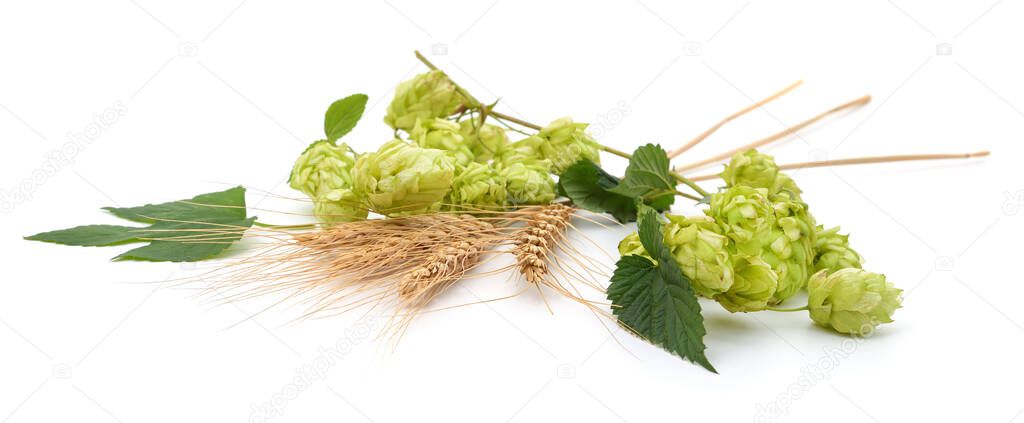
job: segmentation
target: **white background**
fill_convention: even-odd
[[[786,412],[776,420],[897,421],[938,419],[1007,422],[1021,417],[1024,338],[1019,238],[1024,228],[1024,173],[1021,168],[1024,97],[1020,1],[947,2],[874,0],[861,2],[763,1],[678,2],[661,0],[426,2],[391,0],[352,2],[188,1],[117,0],[99,2],[5,1],[0,7],[0,131],[0,180],[5,202],[0,238],[4,267],[0,295],[0,417],[4,422],[311,421],[541,421],[772,421],[770,407]],[[725,128],[680,160],[697,159],[754,140],[865,93],[876,96],[865,108],[833,117],[768,149],[782,163],[865,155],[992,150],[987,160],[880,165],[809,170],[794,174],[819,221],[848,230],[871,271],[883,273],[905,290],[905,307],[873,337],[858,345],[812,326],[804,313],[730,315],[712,302],[704,303],[709,357],[721,374],[710,373],[616,330],[621,347],[591,314],[569,301],[554,301],[552,316],[534,292],[509,300],[430,314],[415,323],[394,352],[386,343],[360,337],[356,314],[290,325],[301,309],[275,308],[255,316],[263,302],[213,306],[193,298],[191,291],[141,283],[187,276],[200,269],[170,264],[108,262],[123,248],[74,248],[22,241],[20,236],[76,224],[116,222],[98,207],[162,202],[245,183],[251,206],[306,213],[301,203],[263,201],[258,189],[296,196],[283,182],[296,155],[321,134],[323,110],[335,99],[360,91],[371,97],[366,117],[346,140],[362,150],[374,149],[391,135],[381,120],[393,85],[423,69],[411,54],[419,48],[481,99],[502,98],[503,110],[541,123],[565,115],[594,122],[625,106],[629,116],[604,126],[601,141],[628,151],[646,141],[676,147],[730,113],[799,79],[808,81],[797,91]],[[437,303],[449,306],[509,294],[520,286],[496,277],[465,282]],[[352,350],[302,390],[293,390],[296,369],[310,364],[340,340],[355,341]],[[610,251],[630,227],[601,230],[590,226],[585,232]],[[270,401],[283,415],[265,419],[251,410]],[[106,113],[117,118],[97,132],[93,119]],[[70,138],[88,132],[91,140],[78,149]],[[607,168],[620,173],[625,163],[606,156]],[[287,221],[288,217],[256,211],[265,220]],[[697,212],[682,204],[677,213]]]

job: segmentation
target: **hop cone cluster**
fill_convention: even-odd
[[[670,248],[677,263],[700,295],[714,299],[731,312],[746,312],[764,310],[784,301],[806,287],[814,272],[821,271],[816,277],[824,277],[848,269],[860,269],[862,259],[849,245],[847,236],[838,234],[838,228],[826,229],[818,225],[801,196],[801,191],[790,177],[780,172],[772,157],[752,150],[735,155],[720,176],[726,181],[726,187],[711,196],[705,216],[693,217],[667,216],[668,222],[662,225],[665,245]],[[648,256],[635,233],[624,239],[619,246],[620,253]],[[849,325],[832,324],[827,326],[848,334]],[[877,318],[879,324],[889,320]]]
[[[408,134],[408,141],[393,140],[376,152],[360,157],[352,171],[353,195],[368,204],[371,210],[389,215],[421,213],[447,209],[499,209],[511,206],[545,204],[556,198],[556,185],[552,175],[560,173],[577,161],[583,159],[598,162],[600,147],[586,132],[587,124],[574,122],[569,117],[556,120],[532,136],[510,143],[504,128],[489,123],[472,108],[457,116],[451,115],[468,101],[443,72],[433,70],[399,84],[384,122]]]

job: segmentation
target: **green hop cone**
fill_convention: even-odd
[[[366,218],[368,214],[368,209],[363,203],[360,197],[351,189],[346,188],[328,191],[320,194],[314,198],[314,214],[323,221],[330,223],[347,222],[355,220],[362,220]]]
[[[774,211],[765,188],[754,188],[744,185],[736,185],[712,195],[709,208],[704,213],[713,218],[722,229],[722,233],[733,240],[738,251],[746,255],[759,255],[762,248],[762,242],[776,224]]]
[[[418,119],[410,133],[410,137],[419,147],[437,149],[447,151],[453,155],[460,166],[464,166],[474,161],[474,155],[460,133],[460,128],[459,124],[439,118],[431,119]]]
[[[573,122],[571,118],[565,117],[554,121],[540,130],[537,136],[546,141],[540,145],[543,158],[551,160],[555,173],[560,174],[573,164],[582,159],[588,160],[596,164],[600,164],[599,152],[602,147],[585,131],[589,124]]]
[[[730,255],[728,251],[729,239],[719,233],[720,229],[711,218],[704,216],[687,217],[671,215],[665,215],[670,221],[662,226],[664,242],[683,272],[691,281],[698,294],[710,298],[729,290],[733,282],[733,273]],[[634,232],[622,240],[617,247],[621,256],[638,255],[651,259],[640,241],[638,234]]]
[[[487,124],[480,125],[478,119],[469,119],[461,121],[459,131],[462,136],[466,145],[468,145],[475,159],[479,163],[485,163],[492,159],[498,152],[504,150],[509,143],[508,138],[504,129],[495,125]]]
[[[815,255],[813,265],[813,271],[826,270],[830,273],[846,268],[862,268],[863,258],[854,250],[849,245],[848,235],[843,235],[839,234],[840,227],[834,227],[826,230],[822,225],[816,226],[816,239],[814,245]]]
[[[651,258],[643,246],[640,240],[638,232],[633,232],[620,241],[617,248],[621,256],[636,255]]]
[[[457,208],[463,209],[495,211],[503,209],[508,203],[508,195],[505,178],[495,169],[488,165],[473,162],[469,164],[458,173],[453,180],[448,202]]]
[[[388,107],[384,122],[393,128],[410,131],[418,119],[444,118],[450,115],[461,105],[464,100],[457,90],[455,85],[442,71],[434,70],[417,76],[396,86],[394,98]]]
[[[885,276],[853,268],[846,268],[835,272],[819,271],[810,278],[808,285],[808,307],[811,319],[819,325],[831,328],[840,333],[864,336],[869,334],[879,324],[892,322],[892,313],[901,306],[901,291],[885,280]]]
[[[414,214],[439,210],[442,201],[450,190],[456,169],[455,158],[446,151],[415,146],[401,140],[395,139],[383,145],[378,151],[360,156],[356,161],[352,171],[354,190],[356,194],[365,199],[374,211],[388,215],[401,215]]]
[[[543,160],[547,161],[550,168],[550,160],[545,159],[539,147],[545,142],[542,138],[535,136],[531,136],[505,145],[504,147],[498,150],[494,158],[495,161],[505,163],[512,163],[526,161],[539,161]]]
[[[787,191],[783,191],[770,197],[775,214],[775,224],[767,238],[762,241],[763,249],[761,256],[778,274],[779,284],[772,302],[779,303],[791,297],[806,285],[813,263],[814,253],[815,221],[807,210],[807,205],[796,198],[797,194]]]
[[[329,222],[340,222],[364,219],[368,213],[360,198],[353,193],[351,171],[356,161],[346,144],[337,145],[322,139],[312,144],[296,160],[289,178],[289,186],[306,194],[314,201],[314,213],[322,220]]]
[[[763,188],[768,190],[769,194],[775,194],[782,191],[788,191],[798,195],[802,192],[789,176],[781,173],[772,156],[761,153],[754,149],[735,154],[720,175],[728,187],[739,185],[745,185],[755,188]]]
[[[555,182],[551,175],[551,163],[546,160],[528,159],[512,156],[506,156],[504,160],[495,163],[500,176],[506,181],[506,187],[510,202],[515,205],[540,204],[550,203],[555,197]]]
[[[560,174],[570,166],[583,158],[598,164],[600,163],[599,151],[601,146],[584,131],[589,124],[581,123],[574,123],[571,119],[566,117],[554,121],[540,130],[538,134],[517,141],[511,144],[500,153],[502,159],[507,160],[512,158],[527,159],[545,159],[552,163],[553,173]]]
[[[750,312],[763,310],[771,304],[779,283],[777,274],[770,265],[757,256],[751,256],[733,255],[732,260],[733,282],[728,291],[712,297],[730,312]]]
[[[351,186],[352,182],[350,171],[356,161],[344,143],[337,145],[325,140],[321,140],[313,143],[298,157],[294,165],[289,178],[289,185],[293,188],[313,197],[323,189],[327,190]]]
[[[675,260],[685,274],[693,283],[694,288],[699,294],[710,298],[727,291],[733,286],[733,271],[728,247],[730,242],[729,238],[721,234],[720,229],[711,218],[704,216],[687,217],[667,215],[669,222],[663,226],[665,244],[669,247]]]

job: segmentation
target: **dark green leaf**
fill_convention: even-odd
[[[630,255],[623,257],[618,261],[607,292],[614,313],[621,324],[647,340],[671,352],[698,364],[712,372],[716,372],[704,353],[705,348],[703,341],[705,330],[698,300],[689,280],[677,266],[670,252],[663,244],[661,230],[656,211],[646,206],[640,206],[638,228],[641,241],[650,255],[658,259],[658,265],[643,256]]]
[[[200,195],[187,200],[138,207],[120,208],[109,207],[105,209],[117,216],[131,221],[151,224],[145,227],[106,225],[90,225],[40,233],[25,238],[30,240],[80,246],[106,246],[137,242],[149,242],[149,245],[137,248],[117,256],[114,260],[185,261],[196,261],[212,257],[222,252],[239,239],[253,223],[255,218],[246,218],[244,188],[236,187],[225,191]]]
[[[619,180],[588,160],[582,160],[567,168],[559,177],[559,189],[561,194],[571,199],[575,205],[590,211],[602,213],[609,213],[622,223],[629,222],[636,220],[636,207],[633,198],[607,191],[619,184]]]
[[[332,142],[340,138],[352,130],[360,119],[364,111],[368,98],[365,94],[355,94],[345,98],[335,101],[328,109],[325,115],[325,120],[324,127],[327,140]]]
[[[121,244],[133,240],[136,236],[129,232],[140,228],[112,225],[87,225],[72,228],[45,232],[30,236],[24,239],[77,246],[105,246]]]
[[[633,198],[642,197],[651,193],[666,191],[674,191],[676,184],[669,167],[669,160],[666,153],[659,145],[647,144],[636,149],[633,154],[624,176],[620,184],[610,191]]]
[[[241,220],[246,218],[245,197],[245,188],[239,186],[224,191],[199,195],[190,199],[158,204],[148,204],[143,206],[126,208],[104,207],[104,209],[121,218],[142,223],[150,223],[157,219],[166,220],[195,220],[197,216],[209,221],[225,219],[230,220]]]

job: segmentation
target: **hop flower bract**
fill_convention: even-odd
[[[816,238],[814,246],[815,254],[813,266],[814,271],[825,270],[831,273],[846,268],[862,268],[863,258],[854,250],[849,245],[848,235],[839,234],[840,227],[835,227],[827,229],[820,225],[816,227]]]

